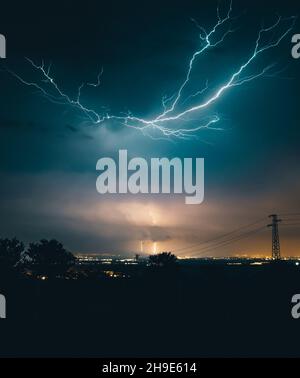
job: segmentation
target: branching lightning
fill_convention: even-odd
[[[83,83],[78,87],[77,96],[73,99],[63,91],[51,73],[51,63],[46,67],[45,63],[37,64],[30,59],[26,58],[29,63],[41,76],[41,83],[33,81],[28,81],[12,71],[8,71],[24,85],[31,86],[53,103],[66,105],[78,110],[83,114],[86,121],[96,125],[102,125],[105,121],[114,120],[126,126],[140,131],[145,135],[155,138],[179,138],[183,139],[195,136],[199,130],[206,129],[221,130],[215,124],[220,121],[220,116],[213,114],[208,116],[203,114],[228,91],[233,88],[262,77],[269,73],[274,64],[269,64],[258,72],[247,75],[248,69],[252,67],[258,56],[271,49],[277,47],[280,43],[292,30],[297,17],[283,18],[279,16],[273,24],[267,27],[262,26],[259,31],[251,53],[237,69],[227,77],[226,81],[210,92],[212,92],[207,98],[196,101],[196,104],[188,105],[203,96],[209,89],[208,79],[204,87],[191,94],[188,87],[192,82],[192,73],[199,58],[208,50],[220,45],[235,30],[230,27],[231,22],[237,18],[232,16],[232,0],[225,15],[221,16],[219,6],[217,10],[217,20],[214,26],[208,31],[192,19],[199,31],[200,48],[194,52],[190,59],[185,76],[175,93],[171,97],[162,97],[162,112],[152,119],[141,118],[130,113],[123,115],[114,115],[104,111],[100,112],[83,104],[82,97],[82,90],[87,87],[99,87],[103,69],[99,72],[96,83]],[[267,44],[263,40],[281,30],[279,36],[271,38]],[[283,20],[288,24],[282,32]],[[184,122],[188,127],[177,127]],[[194,118],[190,119],[192,114]]]

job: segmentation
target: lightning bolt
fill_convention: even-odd
[[[113,120],[121,123],[126,127],[133,128],[154,139],[164,139],[177,138],[184,139],[195,137],[198,131],[205,129],[222,130],[214,124],[220,122],[220,117],[215,114],[208,116],[203,116],[203,112],[207,110],[225,94],[230,89],[244,84],[264,76],[273,68],[275,64],[269,64],[258,72],[247,75],[247,71],[258,57],[268,50],[277,47],[280,43],[292,30],[296,21],[296,17],[283,18],[279,16],[275,22],[267,27],[262,26],[257,35],[252,51],[240,66],[220,85],[204,100],[200,101],[189,107],[189,102],[202,96],[209,88],[207,79],[205,86],[194,93],[190,93],[184,99],[184,94],[188,89],[196,62],[206,51],[219,45],[235,30],[230,27],[219,36],[220,30],[237,18],[232,16],[232,0],[226,13],[222,18],[219,6],[217,10],[217,20],[214,26],[208,31],[193,20],[199,32],[200,48],[193,53],[190,59],[185,76],[177,91],[170,97],[162,97],[162,104],[163,111],[152,119],[146,119],[128,113],[124,115],[114,115],[104,111],[100,112],[83,104],[82,97],[82,92],[85,87],[100,87],[103,68],[98,75],[96,83],[83,83],[78,87],[77,96],[73,99],[63,91],[51,74],[51,64],[46,67],[44,63],[38,64],[27,58],[28,63],[42,75],[41,83],[26,80],[14,72],[9,70],[11,74],[23,84],[35,88],[50,101],[56,104],[67,105],[81,112],[87,122],[97,125],[101,125],[106,121]],[[278,31],[285,20],[288,24],[277,38],[273,37],[268,43],[263,43],[264,39]],[[190,127],[176,127],[180,123],[185,123]],[[197,119],[191,119],[191,115],[195,115]]]

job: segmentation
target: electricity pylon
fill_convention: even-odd
[[[278,230],[278,223],[282,220],[277,218],[279,217],[275,214],[273,214],[268,217],[271,218],[272,218],[272,223],[268,225],[268,227],[272,227],[272,258],[275,260],[279,260],[281,259],[280,250],[279,231]]]

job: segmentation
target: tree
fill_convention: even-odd
[[[55,276],[64,274],[69,267],[73,265],[76,259],[75,259],[74,255],[66,250],[61,243],[54,239],[50,240],[43,239],[37,243],[31,243],[28,248],[27,255],[30,261],[30,265],[33,270],[38,274],[48,276]]]
[[[175,255],[170,252],[163,252],[158,254],[149,256],[149,260],[151,265],[155,267],[160,267],[165,268],[174,267],[176,263],[177,259]]]
[[[10,269],[16,267],[17,263],[21,260],[22,255],[24,251],[24,244],[17,239],[16,238],[10,239],[6,238],[4,239],[0,239],[0,267],[5,269],[9,268]]]

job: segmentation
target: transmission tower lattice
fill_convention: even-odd
[[[275,214],[273,214],[268,217],[271,218],[272,218],[272,223],[268,225],[268,227],[272,227],[272,258],[275,260],[280,260],[281,257],[280,252],[280,243],[279,236],[278,223],[282,220],[277,218],[279,217]]]

